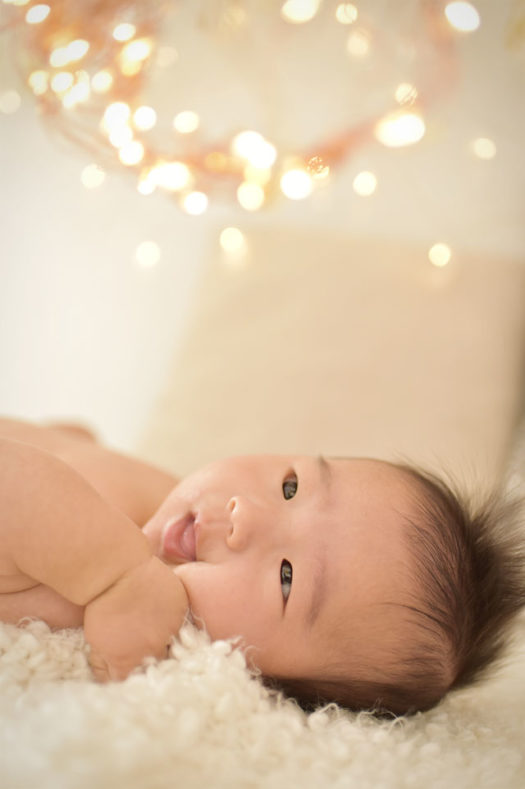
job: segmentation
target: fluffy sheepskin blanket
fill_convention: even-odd
[[[122,683],[99,685],[93,681],[86,659],[82,630],[53,632],[41,621],[29,621],[24,626],[0,625],[0,786],[4,789],[154,789],[211,787],[276,788],[390,789],[413,787],[432,789],[524,789],[525,780],[525,621],[519,624],[513,648],[504,668],[490,681],[449,696],[434,710],[406,719],[379,721],[366,714],[349,714],[331,706],[307,716],[294,703],[269,693],[247,670],[242,654],[226,642],[211,643],[204,633],[187,624],[173,643],[171,659],[151,664]]]

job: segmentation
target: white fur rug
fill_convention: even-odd
[[[407,719],[379,722],[367,714],[352,715],[330,708],[306,716],[294,703],[271,696],[246,669],[242,655],[225,642],[210,643],[205,634],[188,625],[172,645],[172,659],[150,665],[124,682],[100,686],[91,679],[81,631],[51,632],[43,622],[28,622],[24,628],[0,624],[0,786],[4,789],[150,789],[213,787],[272,788],[392,789],[414,787],[430,789],[523,789],[525,782],[525,622],[520,622],[511,658],[498,676],[478,687],[456,693],[432,711]]]

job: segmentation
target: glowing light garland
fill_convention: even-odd
[[[182,210],[195,215],[204,213],[215,186],[227,184],[244,210],[257,211],[279,193],[293,200],[305,199],[353,150],[375,139],[386,146],[395,147],[417,143],[425,134],[424,112],[445,88],[453,86],[457,74],[455,52],[456,29],[473,30],[479,16],[471,4],[424,0],[418,4],[424,22],[425,40],[437,57],[429,85],[399,84],[388,111],[351,127],[304,150],[282,150],[255,130],[236,131],[218,143],[187,148],[182,141],[199,128],[200,118],[194,111],[174,107],[174,139],[168,149],[157,145],[148,134],[157,122],[157,111],[144,100],[152,56],[156,51],[164,16],[171,1],[87,0],[50,0],[46,3],[35,3],[30,0],[2,0],[9,17],[3,28],[13,34],[19,71],[32,92],[42,117],[66,138],[90,152],[96,163],[83,172],[83,184],[92,189],[105,178],[100,166],[121,168],[136,174],[138,191],[147,196],[159,188],[174,196]],[[333,23],[348,26],[347,50],[350,57],[365,57],[371,30],[354,26],[359,19],[359,3],[334,3]],[[273,10],[266,8],[263,12],[279,14],[283,24],[309,25],[322,7],[322,0],[288,0]],[[232,1],[230,18],[240,25],[244,19],[241,0]],[[371,194],[376,186],[361,180],[357,193]]]

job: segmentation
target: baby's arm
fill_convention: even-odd
[[[170,638],[181,627],[189,602],[180,579],[152,553],[148,540],[131,520],[108,503],[71,467],[46,452],[24,443],[0,438],[0,591],[13,592],[42,583],[77,605],[85,607],[84,623],[86,639],[91,646],[91,662],[98,679],[123,678],[148,655],[164,658]]]

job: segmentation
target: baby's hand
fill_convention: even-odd
[[[164,564],[156,556],[149,559],[126,573],[109,588],[86,606],[84,616],[84,631],[86,640],[91,647],[89,661],[96,678],[100,681],[123,679],[149,655],[160,659],[167,657],[170,638],[177,633],[183,623],[189,603],[182,581],[174,574],[173,569]]]

